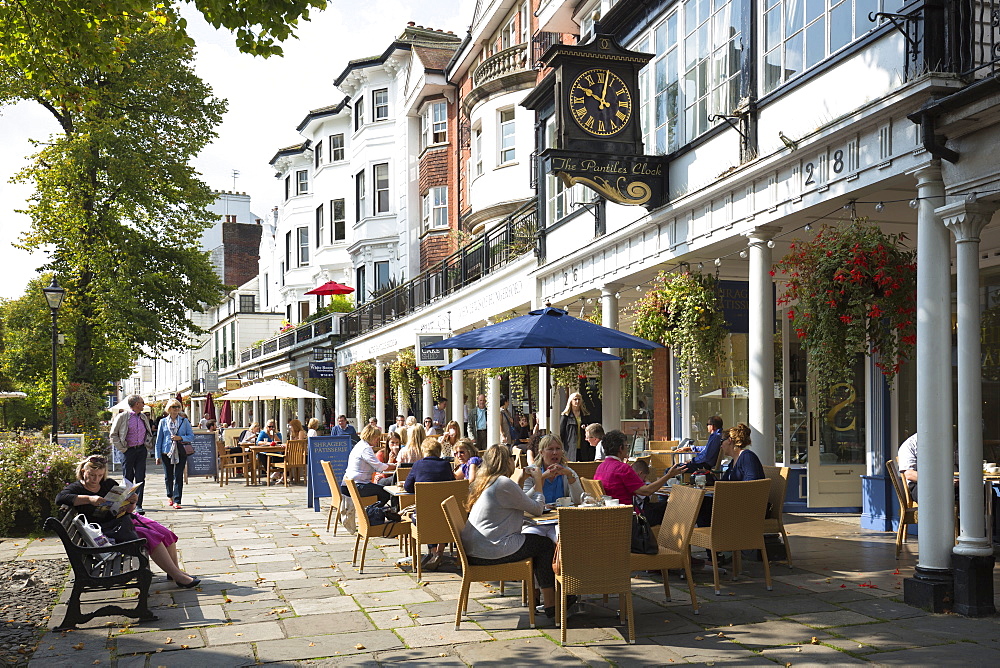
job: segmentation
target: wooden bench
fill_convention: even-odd
[[[75,508],[63,506],[64,512],[61,520],[53,517],[46,518],[45,527],[59,535],[73,570],[74,579],[72,593],[68,602],[66,615],[56,630],[71,629],[96,617],[120,615],[135,618],[141,621],[152,621],[158,618],[148,609],[148,598],[152,575],[144,538],[100,547],[89,546],[74,519],[79,513]],[[105,605],[92,613],[82,614],[80,597],[86,591],[100,591],[136,588],[140,591],[138,601],[134,609],[125,609],[117,605]]]

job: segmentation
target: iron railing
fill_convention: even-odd
[[[532,66],[537,67],[540,62],[543,55],[551,46],[562,42],[562,33],[557,33],[540,31],[532,37]]]
[[[434,301],[458,291],[536,249],[538,224],[536,200],[531,200],[495,226],[430,269],[396,288],[372,299],[344,317],[341,323],[341,333],[347,340],[401,318]]]
[[[960,27],[968,26],[968,32],[958,31],[958,49],[960,53],[966,54],[965,67],[962,74],[978,79],[997,75],[1000,71],[1000,2],[973,0],[969,2],[954,2],[957,22]]]
[[[240,361],[244,363],[302,343],[308,342],[319,337],[328,337],[334,330],[334,322],[335,315],[329,315],[311,322],[301,324],[294,329],[274,337],[240,352]],[[229,351],[230,364],[235,364],[235,351]]]

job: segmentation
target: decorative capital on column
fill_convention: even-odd
[[[942,178],[941,163],[939,159],[934,159],[910,172],[918,181],[918,187],[929,182],[941,181]]]
[[[608,283],[601,287],[601,292],[602,296],[609,296],[614,295],[622,289],[623,284],[619,283]]]
[[[975,241],[980,241],[979,235],[982,230],[991,220],[993,215],[1000,205],[996,203],[979,201],[975,202],[961,201],[935,208],[935,212],[942,220],[944,224],[954,235],[957,243]]]
[[[760,225],[742,234],[747,237],[751,245],[765,243],[775,237],[783,229],[779,226],[771,225]]]

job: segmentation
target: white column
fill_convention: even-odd
[[[451,371],[451,419],[457,422],[461,427],[463,435],[470,436],[466,433],[465,414],[465,405],[464,396],[465,392],[464,381],[464,372],[460,370]],[[462,358],[463,350],[452,350],[452,363]],[[470,437],[474,438],[474,434]]]
[[[501,434],[500,421],[500,382],[495,372],[491,372],[488,380],[487,403],[487,447],[491,447],[496,444],[500,443]]]
[[[277,429],[286,440],[288,437],[288,429],[287,427],[289,418],[285,400],[277,400],[278,406],[278,424]]]
[[[346,415],[348,402],[348,386],[346,373],[343,367],[338,367],[336,374],[336,387],[334,399],[335,411],[334,421],[340,415]],[[333,425],[327,425],[329,428]]]
[[[948,233],[934,209],[944,204],[944,191],[939,160],[934,161],[916,171],[918,200],[917,263],[917,419],[920,516],[918,578],[934,579],[938,576],[948,577],[954,540],[954,504],[952,443],[951,348],[950,241]]]
[[[308,421],[306,415],[306,398],[299,398],[297,401],[297,417],[304,426],[306,425]],[[306,377],[305,373],[301,371],[297,373],[297,386],[304,389],[306,386]]]
[[[549,370],[545,367],[539,367],[539,377],[538,406],[537,417],[541,429],[546,430],[550,433],[553,433],[551,417],[551,399],[548,387]]]
[[[384,411],[385,413],[385,381],[384,364],[381,359],[376,358],[375,363],[375,409],[373,414],[381,428],[385,429],[386,425]]]
[[[397,387],[396,412],[397,415],[407,415],[408,403],[409,397],[404,395],[401,387]],[[394,423],[395,416],[392,415]],[[387,427],[389,426],[387,422]]]
[[[429,381],[425,380],[422,386],[422,411],[420,415],[416,416],[418,423],[422,422],[423,418],[433,416],[433,386]]]
[[[323,416],[322,403],[323,399],[312,399],[312,410],[310,418],[314,417],[319,419],[322,421]]]
[[[753,449],[764,466],[773,465],[775,461],[774,386],[774,337],[775,309],[772,279],[770,273],[773,264],[771,248],[767,244],[782,228],[774,226],[759,226],[747,234],[749,247],[748,294],[749,331],[748,338],[749,396],[748,411]]]
[[[262,417],[261,413],[260,404],[258,400],[254,400],[251,402],[252,418],[252,422],[257,422],[259,426],[262,422]]]
[[[363,407],[369,400],[369,394],[366,390],[359,382],[355,388],[355,400],[356,404],[355,423],[357,429],[359,433],[363,426],[364,418]]]
[[[621,428],[621,380],[620,373],[621,365],[618,360],[602,362],[602,426],[607,431]],[[603,287],[601,292],[602,306],[602,325],[612,329],[619,329],[619,302],[618,291],[621,287],[616,284],[608,284]],[[603,352],[614,355],[620,355],[617,348],[604,348]]]
[[[960,494],[959,498],[961,533],[953,553],[977,556],[991,556],[993,551],[991,538],[987,538],[984,513],[982,413],[981,319],[979,295],[979,262],[980,232],[990,221],[996,208],[994,204],[961,201],[937,208],[936,212],[956,238],[958,394],[961,399],[958,406],[958,430]],[[921,498],[923,498],[923,473],[918,464],[921,477]],[[921,516],[925,512],[921,503]]]

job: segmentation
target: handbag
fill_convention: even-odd
[[[631,553],[652,555],[659,553],[657,541],[646,518],[638,510],[632,515]]]
[[[402,521],[401,515],[392,508],[378,503],[369,505],[365,509],[365,513],[368,518],[369,524],[373,526],[396,523]]]
[[[186,456],[192,456],[195,452],[192,442],[188,441],[181,441],[177,444],[183,447]]]

